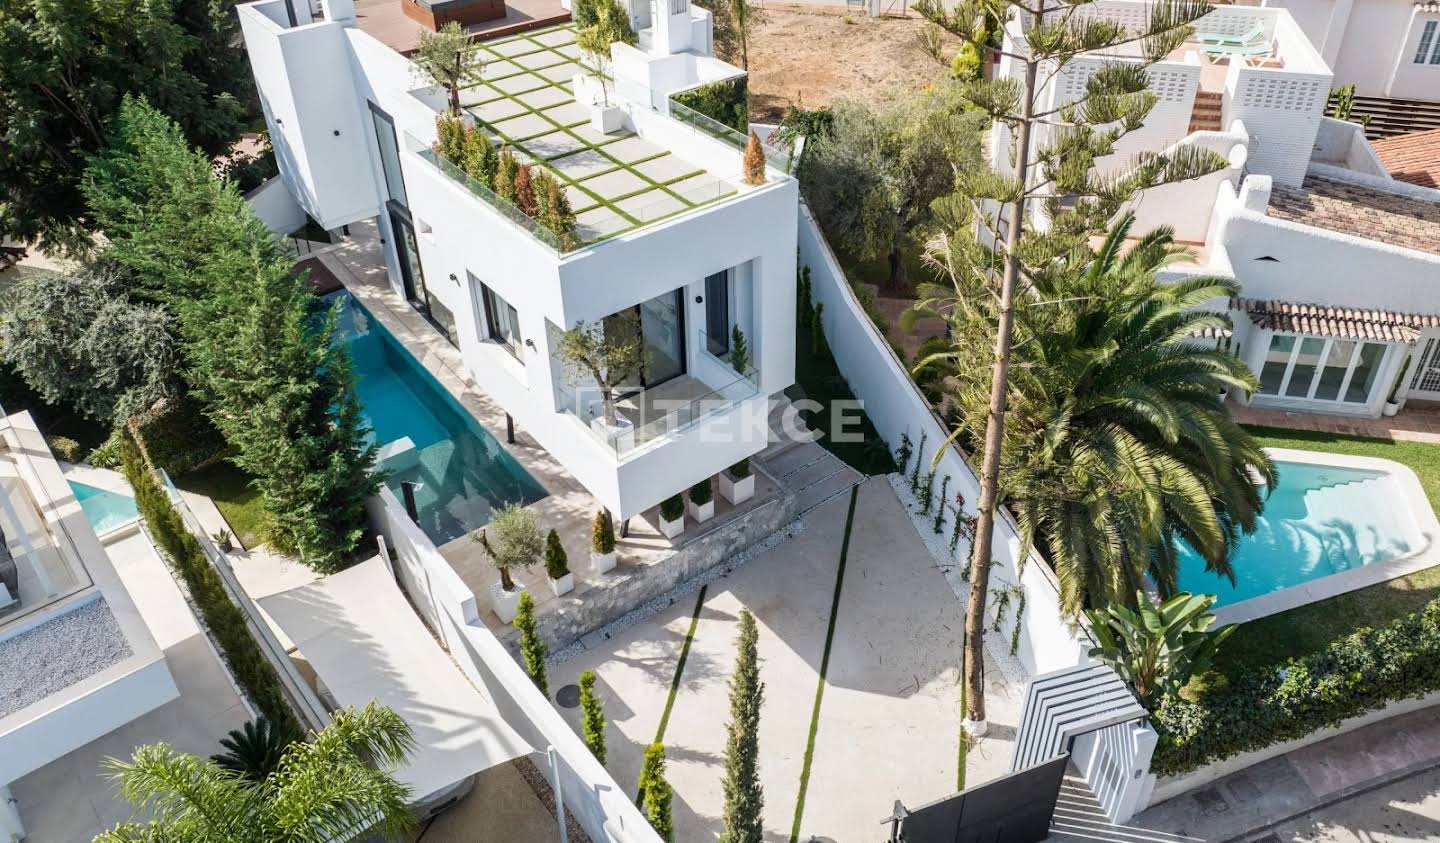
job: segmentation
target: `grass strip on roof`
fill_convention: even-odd
[[[830,614],[804,755],[790,838],[790,843],[798,842],[817,736],[822,702],[843,587],[844,576],[859,489],[858,485],[852,487],[846,521],[836,574]]]

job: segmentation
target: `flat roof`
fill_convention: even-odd
[[[357,23],[360,29],[397,52],[408,54],[418,47],[420,34],[429,30],[417,21],[405,15],[401,4],[407,0],[356,0]],[[465,26],[465,32],[475,38],[498,37],[510,34],[519,29],[542,26],[569,18],[569,12],[556,0],[506,0],[504,17]]]
[[[1440,203],[1428,202],[1399,194],[1316,176],[1307,176],[1301,188],[1273,185],[1268,212],[1269,216],[1335,231],[1440,256]]]
[[[589,107],[576,101],[571,85],[574,75],[593,71],[575,42],[574,24],[566,24],[474,45],[485,56],[481,82],[461,91],[461,104],[493,137],[513,149],[522,163],[538,164],[561,181],[577,217],[577,233],[584,243],[592,243],[734,195],[738,188],[662,147],[626,129],[607,136],[591,128]]]
[[[97,598],[0,643],[0,718],[4,718],[129,658],[133,652],[108,605],[97,593]]]

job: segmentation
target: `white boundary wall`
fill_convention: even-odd
[[[542,757],[551,749],[549,756],[559,766],[560,800],[595,843],[662,843],[660,839],[624,791],[594,757],[572,729],[533,684],[507,650],[481,621],[475,597],[424,533],[406,517],[403,507],[388,489],[383,489],[367,505],[374,525],[378,527],[396,554],[395,573],[424,622],[439,636],[452,657],[481,693],[489,698],[505,721]],[[551,768],[549,779],[555,781],[555,770]]]
[[[903,432],[917,445],[923,432],[927,450],[919,458],[932,460],[935,446],[949,435],[900,360],[863,309],[807,207],[802,203],[799,214],[799,249],[801,265],[810,267],[813,299],[824,304],[823,319],[826,336],[840,368],[878,431],[894,451]],[[1046,562],[1032,551],[1018,572],[1016,564],[1022,545],[1013,522],[1006,513],[997,521],[994,546],[997,565],[992,570],[990,586],[992,594],[1018,584],[1025,590],[1025,600],[1017,654],[1029,677],[1082,663],[1091,644],[1087,633],[1062,620],[1057,583]],[[979,480],[955,446],[946,449],[936,470],[940,476],[951,475],[971,512],[978,500]],[[1016,620],[1012,609],[999,631],[988,636],[998,646],[1009,644]]]

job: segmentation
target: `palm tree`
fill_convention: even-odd
[[[275,771],[258,783],[200,757],[178,752],[163,743],[138,747],[129,763],[111,759],[109,763],[124,799],[151,817],[147,822],[128,822],[94,838],[97,843],[342,843],[374,831],[388,840],[409,830],[414,825],[409,789],[387,772],[406,759],[414,745],[410,729],[394,711],[373,702],[360,711],[352,708],[337,712],[325,729],[287,747]]]
[[[255,782],[262,782],[277,769],[288,746],[302,738],[294,724],[289,721],[274,722],[263,716],[246,722],[241,729],[232,730],[219,741],[225,752],[211,756],[211,760],[222,769],[242,775]]]
[[[1135,217],[1127,212],[1112,227],[1098,251],[1082,250],[1068,259],[1068,270],[1036,275],[1033,294],[1016,309],[1014,364],[1008,394],[1007,430],[1002,448],[1003,491],[1026,539],[1046,550],[1061,584],[1063,609],[1073,614],[1086,607],[1128,600],[1150,578],[1165,596],[1177,592],[1177,546],[1182,540],[1204,558],[1209,569],[1233,579],[1229,556],[1242,534],[1252,532],[1263,503],[1261,487],[1275,483],[1274,467],[1257,442],[1232,420],[1220,400],[1221,389],[1254,390],[1256,378],[1237,357],[1202,338],[1220,335],[1231,326],[1227,314],[1202,309],[1207,303],[1235,295],[1238,287],[1231,281],[1206,276],[1160,285],[1154,274],[1180,256],[1170,229],[1157,229],[1123,250]],[[963,413],[962,427],[973,434],[984,430],[989,381],[970,358],[993,332],[994,298],[932,288],[922,292],[921,312],[947,312],[959,340],[952,349],[925,358],[916,368],[946,362],[957,372],[947,383]]]

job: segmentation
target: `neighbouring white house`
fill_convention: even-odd
[[[1336,85],[1354,84],[1360,96],[1421,100],[1440,100],[1440,3],[1435,0],[1264,0],[1262,6],[1286,9],[1327,64],[1334,69]]]
[[[39,769],[176,699],[180,694],[165,657],[72,490],[28,412],[0,418],[0,841],[17,841],[27,837],[22,818],[33,805],[21,800],[18,782]],[[93,810],[88,803],[68,809],[75,816]]]
[[[793,384],[797,184],[774,153],[759,186],[742,178],[742,135],[670,102],[671,93],[744,74],[712,56],[710,14],[679,0],[657,6],[636,2],[630,12],[640,45],[615,44],[601,63],[614,82],[594,85],[593,58],[580,51],[571,24],[479,43],[485,60],[482,78],[460,92],[465,119],[561,183],[577,215],[576,241],[567,242],[463,174],[433,150],[447,93],[425,82],[409,60],[359,28],[351,0],[324,3],[320,19],[278,0],[262,0],[237,10],[284,184],[298,206],[327,230],[377,218],[391,286],[461,352],[470,378],[622,522],[766,447],[768,398]],[[606,425],[598,388],[555,354],[558,334],[582,322],[614,331],[639,329],[646,359],[619,387],[617,423]],[[730,352],[738,329],[750,353],[738,368]]]
[[[1137,233],[1167,224],[1195,254],[1195,263],[1176,266],[1175,274],[1208,274],[1235,278],[1243,291],[1229,306],[1235,330],[1217,341],[1229,344],[1260,378],[1258,393],[1237,399],[1257,407],[1371,417],[1399,409],[1387,403],[1394,386],[1396,400],[1440,401],[1440,229],[1440,191],[1393,178],[1359,126],[1323,116],[1333,72],[1287,8],[1223,5],[1196,22],[1194,37],[1150,70],[1151,89],[1160,99],[1143,128],[1126,137],[1104,167],[1120,170],[1134,151],[1192,144],[1212,149],[1230,162],[1228,167],[1198,180],[1155,188],[1136,198]],[[1050,106],[1076,99],[1088,78],[1105,62],[1132,60],[1125,55],[1094,55],[1075,60],[1045,91]],[[1149,13],[1147,0],[1101,0],[1080,11],[1135,26]],[[1013,20],[1007,29],[1007,45],[1023,49],[1023,29]],[[1357,4],[1353,17],[1368,15],[1369,3]],[[996,142],[1002,168],[1008,144]],[[1001,61],[1001,72],[1018,72],[1010,61]]]

